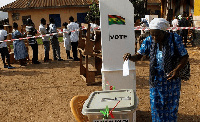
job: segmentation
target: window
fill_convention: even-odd
[[[52,18],[56,21],[55,22],[56,27],[61,27],[61,21],[60,14],[49,14],[49,19]]]
[[[77,13],[77,21],[80,23],[87,23],[85,19],[86,15],[88,14],[86,13]]]
[[[12,13],[12,17],[13,21],[19,20],[20,13]]]

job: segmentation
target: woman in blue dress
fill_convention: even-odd
[[[151,109],[152,121],[155,122],[177,122],[177,117],[179,102],[181,86],[181,80],[178,76],[179,71],[185,66],[188,60],[188,54],[182,42],[182,38],[179,35],[171,33],[166,32],[167,27],[168,29],[169,23],[165,19],[161,18],[156,18],[151,21],[151,22],[149,26],[150,28],[150,36],[145,39],[142,44],[140,49],[138,50],[137,54],[131,56],[131,54],[130,53],[126,53],[123,58],[126,60],[137,61],[141,59],[143,55],[149,55],[150,57],[150,75],[149,79],[150,89],[150,99]],[[178,65],[174,65],[175,60],[174,59],[176,53],[176,57],[180,56],[180,61]]]
[[[19,40],[20,37],[22,37],[22,35],[18,30],[18,25],[17,23],[13,23],[13,29],[14,27],[12,35],[12,39],[17,39],[13,41],[14,53],[15,60],[19,60],[21,66],[26,66],[26,58],[28,55],[27,50],[25,46],[25,44],[23,40]]]

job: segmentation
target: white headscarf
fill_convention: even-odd
[[[157,29],[161,30],[166,31],[169,26],[169,23],[166,19],[162,18],[155,18],[150,22],[149,27],[151,29]]]

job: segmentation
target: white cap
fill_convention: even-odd
[[[149,27],[151,29],[157,29],[161,30],[166,31],[169,26],[169,23],[166,19],[162,18],[155,18],[150,22]]]

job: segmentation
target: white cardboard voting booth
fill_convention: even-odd
[[[136,90],[136,84],[135,67],[135,63],[130,61],[129,66],[130,72],[128,76],[123,76],[123,56],[126,52],[127,53],[135,54],[135,44],[134,23],[134,9],[132,3],[127,0],[100,0],[100,6],[101,30],[102,52],[102,85],[103,90],[109,90],[109,86],[106,86],[107,81],[108,81],[110,85],[115,86],[116,89],[132,89]],[[109,25],[109,15],[123,17],[125,21],[125,24],[113,24]]]
[[[128,0],[100,0],[100,18],[101,32],[102,54],[102,89],[105,90],[109,90],[109,86],[105,84],[107,83],[108,81],[110,85],[115,87],[116,90],[121,89],[132,89],[136,92],[136,80],[135,63],[133,62],[129,62],[129,67],[130,71],[128,76],[123,76],[123,56],[126,52],[127,53],[135,54],[135,43],[134,22],[134,8],[132,3]],[[136,113],[134,113],[134,116],[136,116]]]

